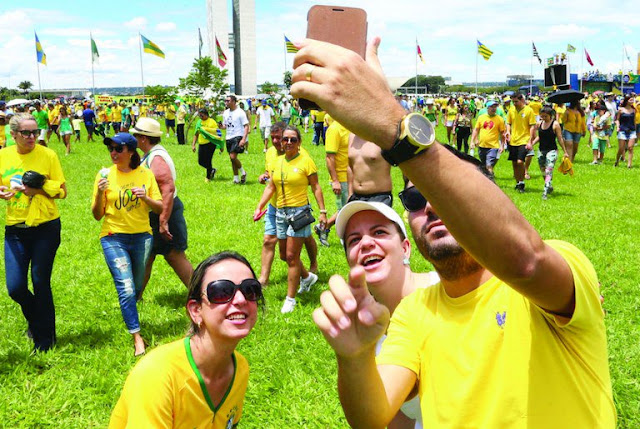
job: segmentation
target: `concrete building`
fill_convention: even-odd
[[[216,35],[223,50],[228,58],[227,66],[234,78],[235,88],[235,93],[239,95],[255,95],[257,91],[257,79],[255,5],[255,0],[232,0],[232,16],[233,32],[229,34],[228,16],[228,8],[229,0],[207,0],[207,15],[209,48],[211,57],[217,65],[217,55],[215,41]],[[233,37],[233,59],[231,55],[229,36]]]

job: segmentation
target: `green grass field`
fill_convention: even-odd
[[[50,145],[60,156],[69,191],[68,199],[59,202],[62,222],[62,242],[56,258],[52,282],[57,314],[58,348],[46,354],[31,355],[32,344],[25,334],[26,324],[18,306],[5,293],[0,293],[2,324],[0,347],[0,428],[105,428],[129,370],[135,363],[132,344],[121,317],[115,291],[98,239],[100,225],[90,213],[92,185],[97,171],[111,161],[101,142],[83,142],[74,144],[72,155],[64,157],[64,147],[53,138]],[[576,244],[591,259],[599,275],[605,302],[612,381],[620,428],[640,428],[640,250],[638,236],[640,168],[613,168],[614,148],[607,152],[604,165],[590,166],[591,152],[583,138],[575,167],[575,176],[554,175],[555,192],[548,201],[540,200],[544,182],[534,160],[525,195],[514,192],[510,163],[503,157],[496,167],[496,181],[544,238],[560,238]],[[286,291],[286,264],[275,260],[270,285],[265,291],[267,306],[250,336],[239,344],[239,351],[247,357],[252,370],[240,427],[255,428],[347,428],[336,392],[335,357],[310,318],[331,274],[347,274],[348,268],[338,238],[330,235],[331,248],[319,247],[320,281],[313,291],[301,297],[294,313],[282,316],[279,311]],[[164,141],[176,164],[179,194],[184,203],[189,232],[188,256],[195,265],[213,252],[231,248],[245,255],[259,272],[263,222],[252,222],[252,215],[264,187],[255,181],[265,165],[258,134],[252,131],[250,153],[239,156],[249,174],[246,186],[233,185],[231,167],[226,153],[213,157],[218,173],[213,183],[204,184],[204,173],[189,145],[178,146],[174,137]],[[188,323],[184,308],[186,290],[162,258],[158,258],[140,310],[143,337],[154,347],[184,337]],[[336,209],[324,161],[324,148],[310,145],[311,131],[304,137],[304,144],[317,163],[329,214]],[[411,267],[418,272],[432,269],[415,250]],[[393,170],[395,194],[401,189],[400,170]],[[442,127],[438,129],[440,140],[446,136]],[[400,212],[401,206],[396,197],[395,208]],[[4,262],[0,277],[4,278]],[[4,224],[4,209],[0,217]]]

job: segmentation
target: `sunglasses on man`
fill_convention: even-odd
[[[251,278],[243,280],[240,284],[236,284],[231,281],[226,279],[213,281],[207,285],[205,294],[209,302],[213,304],[224,304],[232,301],[235,296],[237,291],[240,290],[247,301],[258,301],[263,297],[261,284],[258,280]]]
[[[414,185],[405,189],[398,194],[398,196],[405,210],[409,212],[413,212],[422,210],[426,207],[427,201],[426,199]]]

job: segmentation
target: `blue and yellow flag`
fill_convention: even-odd
[[[284,38],[285,39],[286,51],[289,53],[297,53],[299,50],[285,35]]]
[[[489,59],[493,53],[487,46],[483,44],[478,40],[477,41],[478,49],[478,53],[482,55],[485,60],[489,60]]]
[[[46,55],[43,50],[42,46],[35,31],[34,30],[35,38],[36,50],[37,58],[37,62],[42,64],[47,66]]]

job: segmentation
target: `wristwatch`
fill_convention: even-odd
[[[391,149],[382,151],[383,158],[389,163],[394,166],[410,159],[429,148],[435,142],[435,130],[432,123],[420,113],[415,112],[407,115],[400,121],[397,139]]]

